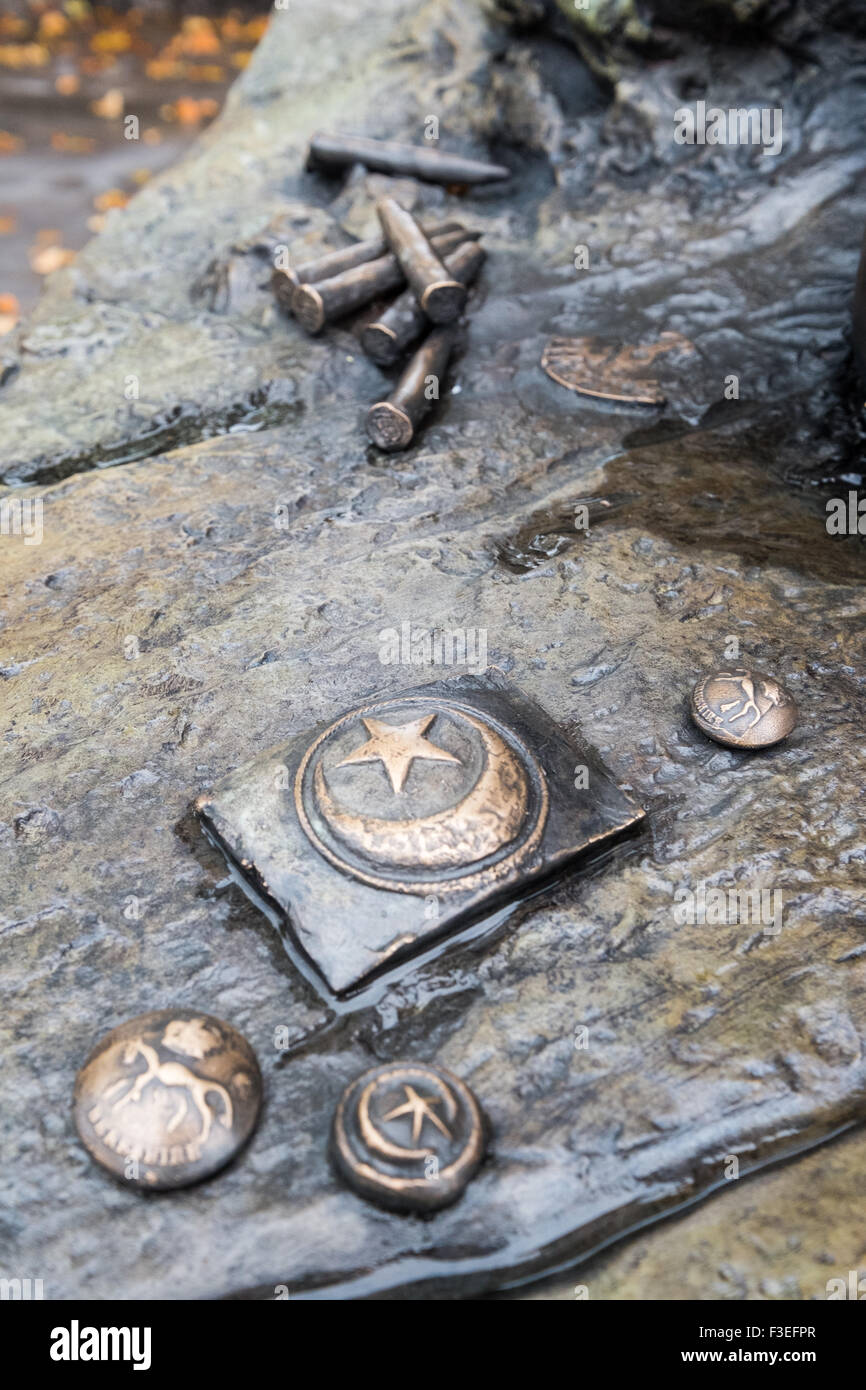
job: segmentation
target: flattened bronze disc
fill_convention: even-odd
[[[483,1155],[484,1135],[481,1111],[469,1087],[445,1069],[421,1063],[405,1062],[379,1066],[362,1074],[346,1088],[336,1110],[332,1132],[332,1153],[337,1170],[359,1194],[386,1208],[409,1212],[437,1210],[457,1200],[476,1171]]]
[[[80,1137],[93,1158],[117,1177],[145,1190],[171,1189],[191,1184],[217,1171],[234,1157],[252,1133],[261,1106],[262,1080],[255,1054],[245,1038],[229,1025],[209,1015],[182,1009],[157,1011],[134,1018],[104,1035],[75,1078],[74,1117]]]
[[[784,687],[771,677],[747,668],[735,667],[728,670],[716,671],[698,680],[692,693],[691,712],[694,722],[704,733],[721,744],[739,748],[761,748],[770,746],[785,738],[796,724],[798,715],[797,705]]]

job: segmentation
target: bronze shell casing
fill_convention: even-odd
[[[385,236],[399,262],[409,286],[414,292],[422,310],[435,324],[449,323],[457,318],[464,307],[467,295],[466,287],[449,274],[440,257],[412,215],[392,199],[386,198],[379,201],[377,209]]]
[[[381,317],[365,328],[361,339],[363,349],[370,358],[381,365],[390,365],[399,360],[407,349],[429,327],[429,321],[410,288],[401,294]],[[485,258],[485,251],[476,243],[466,241],[444,261],[448,273],[468,287],[474,280]]]
[[[291,300],[292,313],[304,329],[312,334],[317,333],[328,323],[344,316],[365,305],[378,296],[400,288],[404,285],[404,272],[395,255],[389,253],[315,284],[301,284],[293,288]],[[435,236],[431,244],[440,254],[448,254],[465,240],[472,238],[473,234],[461,229]]]
[[[272,288],[281,306],[291,312],[291,295],[296,285],[323,281],[389,253],[389,247],[382,235],[357,242],[347,247],[326,253],[317,258],[293,265],[286,269],[275,269],[272,279]],[[455,220],[448,220],[425,229],[426,235],[431,238],[455,231],[466,232],[463,224]]]
[[[426,146],[418,146],[357,136],[318,132],[311,138],[307,159],[307,169],[339,170],[354,163],[361,163],[371,170],[446,185],[478,185],[508,179],[511,173],[506,167],[455,155]]]
[[[457,329],[455,325],[443,325],[433,329],[411,359],[390,397],[371,406],[367,415],[367,429],[372,442],[381,449],[389,452],[405,449],[412,441],[419,423],[431,404],[428,394],[428,379],[433,376],[441,386],[455,342]]]

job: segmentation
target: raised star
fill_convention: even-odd
[[[412,1144],[417,1143],[425,1120],[429,1119],[447,1139],[451,1139],[450,1132],[437,1114],[433,1111],[432,1107],[441,1103],[440,1099],[421,1097],[412,1086],[402,1083],[407,1098],[404,1104],[395,1108],[384,1117],[385,1122],[406,1115],[412,1115]]]
[[[433,713],[401,725],[392,725],[371,717],[362,717],[370,739],[342,760],[338,766],[382,760],[395,794],[402,791],[412,763],[415,758],[443,762],[460,763],[460,759],[425,739],[424,735],[435,717]]]

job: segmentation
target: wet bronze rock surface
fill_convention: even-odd
[[[43,501],[43,544],[2,537],[3,860],[3,1272],[43,1276],[46,1297],[270,1297],[281,1283],[296,1297],[375,1292],[482,1293],[551,1268],[719,1186],[731,1154],[741,1161],[736,1200],[746,1202],[752,1169],[818,1143],[864,1114],[866,997],[862,734],[864,595],[862,540],[826,534],[823,493],[856,485],[858,426],[846,391],[846,330],[865,210],[862,88],[852,79],[851,38],[818,35],[818,67],[771,46],[691,55],[718,102],[785,93],[790,142],[775,163],[745,151],[682,150],[670,140],[680,69],[632,70],[608,104],[567,47],[546,28],[511,34],[474,6],[392,3],[278,15],[221,119],[185,163],[146,189],[50,287],[9,358],[1,399],[3,473]],[[587,739],[650,817],[651,836],[500,916],[451,953],[408,973],[357,1012],[334,1012],[289,963],[269,924],[243,897],[192,817],[192,797],[261,752],[339,714],[372,689],[400,690],[440,673],[379,663],[380,631],[402,624],[486,629],[487,656],[561,724]],[[376,229],[369,213],[389,193],[427,223],[455,215],[483,229],[490,257],[479,301],[437,412],[406,454],[384,458],[363,440],[363,412],[391,389],[345,325],[312,342],[273,308],[268,249],[289,240],[305,259]],[[101,1034],[134,1014],[165,1008],[205,1011],[240,1029],[260,1058],[267,1100],[251,1144],[225,1173],[166,1199],[126,1190],[93,1166],[76,1137],[70,1105],[75,1073]],[[423,1221],[375,1210],[341,1185],[327,1162],[329,1124],[342,1089],[365,1068],[397,1058],[448,1067],[481,1098],[493,1135],[488,1156],[458,1204]],[[339,73],[364,74],[353,90],[352,123],[361,132],[414,141],[429,110],[447,113],[449,147],[514,168],[513,186],[457,199],[438,188],[356,171],[338,188],[301,168],[310,130],[342,120]],[[688,373],[653,363],[669,405],[661,414],[584,401],[543,374],[539,359],[550,336],[592,335],[639,345],[666,330],[684,334],[698,354]],[[726,664],[729,636],[739,639],[738,663],[773,672],[799,705],[799,722],[784,744],[752,755],[709,745],[688,718],[695,673]],[[782,892],[782,928],[677,922],[674,895],[702,884]],[[589,245],[591,271],[574,271],[576,244]]]

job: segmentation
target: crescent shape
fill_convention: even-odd
[[[427,817],[402,822],[341,811],[326,785],[321,763],[316,765],[313,787],[320,811],[332,831],[350,848],[374,862],[397,868],[443,869],[461,867],[492,855],[515,838],[525,821],[529,799],[528,779],[515,753],[495,730],[462,710],[459,715],[478,731],[486,753],[486,766],[470,792],[457,805]]]
[[[404,1148],[394,1144],[386,1138],[374,1124],[369,1113],[369,1106],[372,1093],[379,1083],[378,1077],[365,1086],[358,1103],[358,1125],[362,1138],[369,1149],[384,1156],[402,1161],[424,1159],[435,1151],[429,1148],[412,1149]],[[441,1096],[445,1099],[449,1119],[453,1119],[456,1109],[453,1097],[438,1081]],[[425,1076],[425,1084],[431,1084],[432,1077]]]

